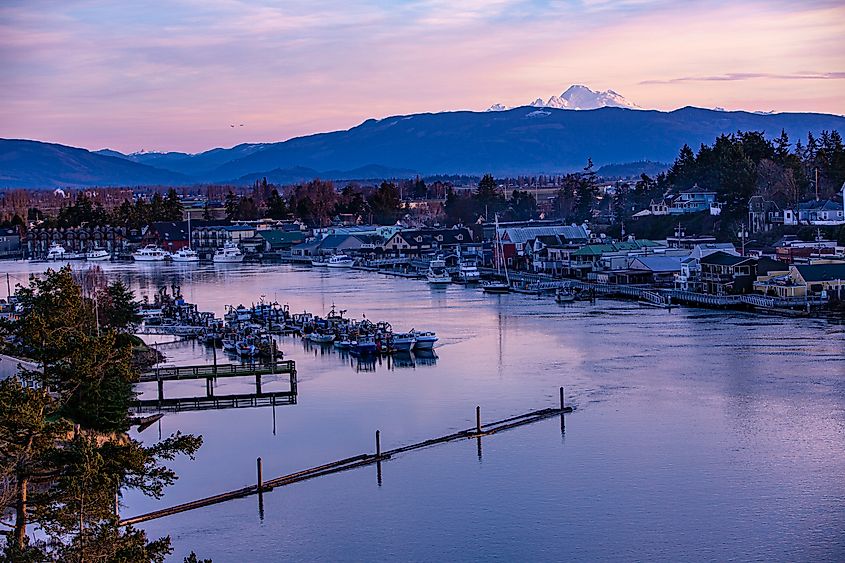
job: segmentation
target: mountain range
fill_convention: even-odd
[[[702,143],[711,144],[718,135],[743,130],[763,131],[768,137],[778,136],[783,129],[793,141],[826,130],[845,132],[845,117],[827,114],[807,113],[760,114],[737,111],[719,111],[689,107],[667,112],[613,107],[576,111],[531,105],[502,111],[486,112],[463,111],[404,115],[368,120],[348,130],[303,136],[276,143],[245,144],[198,153],[145,153],[125,154],[107,150],[92,152],[82,149],[28,140],[0,140],[0,187],[52,188],[57,187],[123,185],[178,185],[215,182],[247,184],[263,176],[276,183],[290,183],[314,178],[365,180],[439,174],[483,174],[508,175],[564,172],[581,169],[590,157],[596,166],[647,161],[659,163],[672,162],[685,143],[696,149]]]
[[[579,110],[590,110],[605,107],[616,107],[632,109],[643,109],[634,103],[629,101],[620,94],[612,90],[600,91],[594,91],[583,85],[572,85],[559,96],[551,96],[545,101],[541,97],[527,105],[534,107]],[[490,106],[486,111],[504,111],[511,109],[499,102]]]

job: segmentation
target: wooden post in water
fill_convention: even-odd
[[[480,406],[476,406],[476,426],[477,434],[480,435],[481,433],[481,423]]]
[[[162,401],[164,397],[163,384],[164,384],[163,380],[159,377],[157,381],[158,395],[158,401],[160,402]]]
[[[260,373],[256,374],[255,378],[256,388],[256,394],[259,395],[262,393],[261,382],[261,377]]]
[[[216,377],[217,371],[217,359],[216,346],[216,342],[213,338],[212,342],[213,358],[213,372]]]
[[[565,407],[564,392],[564,387],[561,386],[559,390],[560,396],[560,411],[561,433],[565,432],[565,420],[564,411]]]
[[[207,397],[213,397],[213,379],[212,377],[208,377],[207,379],[206,377],[206,387]]]
[[[257,461],[257,488],[259,492],[263,492],[263,479],[262,458],[258,456]]]
[[[380,439],[380,431],[376,429],[375,435],[376,457],[376,458],[380,458],[381,456]]]

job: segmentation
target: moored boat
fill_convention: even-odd
[[[227,241],[222,248],[218,248],[213,256],[213,262],[218,263],[239,263],[244,261],[244,255],[235,242]]]
[[[422,332],[412,331],[415,339],[413,347],[414,350],[431,350],[436,342],[439,340],[434,331],[420,331]]]
[[[462,262],[459,269],[458,276],[459,281],[466,284],[472,284],[477,283],[481,280],[481,275],[478,267],[474,264],[466,262]]]
[[[325,265],[331,268],[351,268],[354,264],[354,259],[344,254],[340,254],[331,256]]]
[[[94,248],[86,252],[85,257],[86,261],[105,261],[111,258],[110,254],[107,250],[99,248]]]
[[[140,262],[154,262],[163,261],[169,257],[168,253],[156,245],[150,244],[138,250],[132,254],[134,260]]]
[[[171,254],[171,259],[175,262],[199,262],[199,257],[198,253],[189,247],[185,247],[176,251]]]
[[[507,283],[500,281],[489,281],[482,284],[482,289],[485,293],[496,294],[505,294],[510,292],[510,287]]]
[[[396,333],[392,334],[390,345],[394,351],[409,351],[413,348],[417,338],[413,332],[407,333]]]
[[[558,289],[555,295],[555,301],[558,303],[570,303],[575,301],[575,296],[573,292],[569,290],[562,290]]]
[[[446,269],[446,262],[441,259],[436,259],[431,261],[426,276],[428,283],[434,286],[441,286],[451,283],[451,277]]]
[[[55,260],[60,260],[64,259],[66,252],[65,248],[61,245],[57,243],[52,243],[49,248],[46,256],[46,260],[50,261]]]

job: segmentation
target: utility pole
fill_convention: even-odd
[[[819,201],[819,194],[818,173],[818,167],[816,167],[815,170],[815,191],[816,201]]]

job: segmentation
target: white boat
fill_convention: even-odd
[[[354,264],[354,259],[344,254],[340,254],[329,257],[329,260],[324,264],[330,268],[351,268]]]
[[[415,341],[413,348],[415,350],[431,350],[436,342],[439,340],[434,331],[426,331],[420,332],[412,331]]]
[[[319,258],[316,258],[316,257],[311,259],[311,265],[315,267],[324,267],[328,266],[328,262]]]
[[[466,262],[462,262],[460,265],[459,274],[459,278],[462,283],[468,284],[477,283],[480,281],[481,277],[480,271],[476,265]]]
[[[573,292],[569,290],[558,290],[555,295],[555,299],[557,303],[570,303],[575,301],[575,296]]]
[[[151,244],[140,249],[132,254],[134,260],[140,262],[164,261],[165,259],[169,257],[169,253],[157,246]]]
[[[244,255],[235,242],[227,241],[222,248],[217,249],[213,257],[213,261],[216,263],[241,263],[244,259]]]
[[[199,262],[199,254],[191,248],[191,216],[189,212],[188,217],[187,227],[188,233],[188,242],[187,246],[182,248],[171,254],[171,257],[174,262]]]
[[[189,247],[186,247],[171,253],[171,259],[175,262],[199,262],[199,256],[197,252],[193,250]]]
[[[416,342],[416,335],[412,332],[407,333],[394,333],[392,336],[391,345],[394,351],[402,352],[406,352],[411,350]]]
[[[451,277],[446,269],[446,262],[441,259],[436,259],[431,261],[426,276],[429,284],[436,286],[446,285],[451,283]]]
[[[105,261],[111,258],[110,254],[107,250],[99,248],[94,248],[85,253],[85,259],[88,261]]]
[[[57,243],[52,243],[49,248],[46,256],[46,260],[63,260],[66,253],[66,251],[64,247]]]

